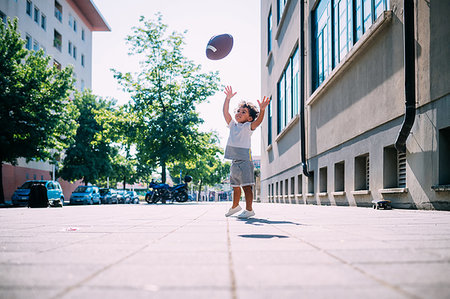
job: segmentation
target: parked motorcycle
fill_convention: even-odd
[[[192,181],[192,177],[187,175],[184,178],[184,183],[174,186],[169,189],[171,193],[172,201],[182,202],[186,202],[188,199],[188,187],[187,187],[189,182]]]
[[[152,181],[149,186],[152,190],[147,193],[145,199],[148,203],[156,203],[160,201],[165,204],[168,200],[180,202],[186,202],[188,199],[188,189],[187,187],[189,182],[192,181],[192,177],[188,175],[184,177],[184,183],[176,185],[171,188],[168,184],[158,183]]]

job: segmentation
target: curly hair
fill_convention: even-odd
[[[249,112],[249,114],[252,118],[252,122],[258,117],[259,113],[258,108],[252,103],[251,102],[241,101],[238,105],[238,106],[235,110],[236,113],[239,108],[247,108]]]

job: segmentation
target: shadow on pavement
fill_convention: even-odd
[[[239,235],[240,237],[247,238],[265,239],[276,238],[289,238],[288,236],[282,235],[264,234],[247,234],[243,235]]]
[[[289,221],[280,221],[272,220],[257,218],[251,218],[243,219],[237,218],[237,220],[241,221],[245,221],[245,224],[259,225],[268,224],[284,224],[301,225],[301,224]]]

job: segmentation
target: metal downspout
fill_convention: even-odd
[[[304,43],[305,39],[304,34],[304,14],[305,10],[304,8],[305,4],[305,0],[301,0],[300,11],[300,43],[299,41],[300,47],[300,107],[301,141],[301,157],[303,172],[303,174],[310,178],[311,174],[308,170],[306,155],[306,145],[305,122],[305,111],[304,113],[305,107],[304,108],[305,100],[305,82],[304,84],[305,76],[305,61],[304,57],[305,49]]]
[[[414,123],[416,111],[415,104],[415,51],[414,28],[414,0],[404,0],[403,20],[404,22],[404,65],[405,87],[405,114],[402,126],[395,143],[395,147],[399,152],[406,153],[406,141]]]

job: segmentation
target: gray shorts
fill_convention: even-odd
[[[252,161],[237,160],[233,160],[231,164],[231,168],[230,183],[231,187],[238,187],[250,185],[255,185],[254,172],[254,165]]]

